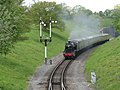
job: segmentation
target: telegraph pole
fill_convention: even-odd
[[[40,42],[44,43],[45,49],[45,57],[44,61],[46,65],[47,63],[47,47],[48,43],[52,41],[52,34],[51,30],[52,32],[51,26],[52,28],[52,23],[57,23],[57,21],[52,21],[50,16],[49,25],[49,36],[44,38],[43,35],[42,26],[46,26],[47,25],[43,22],[41,16],[40,18]],[[52,64],[52,60],[50,60],[50,64]]]

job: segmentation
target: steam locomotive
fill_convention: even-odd
[[[87,38],[78,39],[68,40],[65,45],[65,48],[63,52],[63,57],[64,55],[65,59],[76,59],[74,58],[80,54],[78,53],[80,53],[84,51],[89,48],[102,44],[106,42],[107,41],[109,41],[110,37],[110,35],[108,34],[99,34],[101,35],[97,35],[86,37]]]

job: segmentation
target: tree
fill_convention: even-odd
[[[49,27],[48,23],[49,25],[49,20],[51,16],[52,20],[57,20],[58,22],[58,24],[53,26],[54,28],[63,29],[64,28],[64,24],[62,20],[60,15],[61,15],[62,10],[62,6],[60,4],[56,4],[56,2],[49,2],[43,1],[45,2],[38,2],[32,5],[29,9],[29,14],[31,19],[31,23],[32,22],[36,25],[38,26],[39,24],[40,17],[42,17],[42,18],[47,25],[47,29]]]
[[[28,26],[28,23],[24,23],[28,20],[25,19],[25,7],[22,6],[22,1],[24,0],[1,0],[0,3],[0,52],[1,54],[5,54],[5,55],[9,52],[11,47],[13,47],[13,44],[25,29],[25,32]]]
[[[77,6],[73,7],[72,12],[73,16],[76,15],[84,13],[84,14],[88,16],[91,15],[92,15],[92,11],[88,9],[85,9],[87,8],[80,6],[82,5],[75,5]]]
[[[72,12],[74,12],[76,14],[77,13],[85,10],[85,8],[80,5],[75,5],[77,6],[73,7]]]
[[[120,32],[120,4],[118,5],[116,5],[113,11],[113,24],[117,31],[118,32]]]
[[[60,17],[61,15],[63,19],[66,20],[73,18],[72,17],[72,10],[71,12],[72,8],[69,6],[67,6],[64,2],[62,5],[62,11]]]
[[[104,17],[104,15],[103,11],[99,11],[99,16]]]
[[[104,16],[110,18],[111,18],[113,13],[112,10],[106,9],[104,12]]]
[[[6,53],[10,50],[9,49],[11,46],[13,42],[14,38],[16,36],[16,32],[15,28],[16,30],[16,25],[12,24],[14,17],[13,19],[13,14],[12,13],[8,11],[9,10],[5,8],[7,7],[2,8],[4,7],[0,6],[0,12],[1,10],[0,15],[0,53],[3,54],[3,53],[6,54],[8,54]]]

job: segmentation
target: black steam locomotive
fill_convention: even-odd
[[[65,59],[75,59],[76,56],[78,56],[78,54],[82,52],[91,47],[105,43],[107,41],[109,41],[110,37],[110,35],[108,34],[100,34],[102,35],[98,35],[90,36],[85,38],[79,39],[68,40],[65,46],[65,48],[63,52],[63,57],[64,55]]]

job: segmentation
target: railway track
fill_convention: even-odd
[[[56,66],[51,73],[49,79],[48,87],[47,90],[67,90],[65,84],[64,80],[65,81],[64,79],[65,75],[65,73],[68,67],[71,63],[73,60],[64,60],[62,61],[56,65]]]

